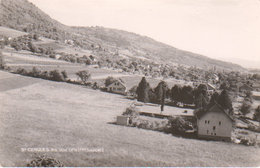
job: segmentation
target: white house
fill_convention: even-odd
[[[197,120],[197,130],[198,136],[199,138],[208,139],[231,141],[231,134],[233,127],[233,119],[221,106],[217,104],[213,104],[211,107],[204,111],[198,112],[198,114],[196,114]]]
[[[108,91],[111,92],[121,94],[126,94],[126,91],[127,89],[124,83],[119,80],[116,80],[116,81],[110,84],[107,88]]]

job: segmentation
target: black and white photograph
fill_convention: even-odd
[[[260,167],[260,0],[0,0],[0,167]]]

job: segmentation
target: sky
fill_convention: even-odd
[[[66,25],[73,26],[100,26],[124,30],[147,36],[159,41],[181,49],[204,55],[213,58],[236,63],[248,68],[260,68],[260,0],[28,0],[55,19]]]

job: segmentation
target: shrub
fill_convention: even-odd
[[[41,71],[40,77],[44,79],[49,79],[49,76],[48,71],[43,71],[42,73]]]
[[[127,110],[124,112],[123,111],[123,115],[134,116],[138,116],[139,115],[139,111],[135,106],[131,106],[125,109]]]
[[[91,77],[91,73],[90,75],[89,71],[85,70],[81,71],[80,71],[75,74],[80,78],[83,83],[87,83],[85,82]]]
[[[0,52],[0,69],[4,69],[5,67],[5,63],[3,55],[1,51]]]
[[[49,72],[49,76],[50,80],[59,81],[63,81],[63,80],[62,76],[58,70],[54,70]]]
[[[193,130],[193,126],[191,122],[188,121],[181,117],[171,117],[170,119],[169,117],[168,124],[169,128],[170,126],[170,130],[172,133],[179,134],[183,134],[187,131],[189,130]]]
[[[39,70],[35,67],[33,67],[31,72],[28,73],[29,76],[36,77],[40,77],[41,71]]]
[[[63,167],[63,164],[59,161],[53,158],[45,156],[46,155],[42,155],[40,156],[36,156],[31,162],[27,164],[27,167]]]
[[[113,83],[114,82],[118,80],[110,76],[106,78],[105,81],[105,85],[106,87]]]
[[[243,101],[242,105],[240,106],[240,110],[243,115],[247,115],[246,114],[250,113],[252,106],[250,101]]]
[[[260,123],[260,104],[255,110],[254,116],[254,120],[259,121]]]
[[[27,75],[28,73],[26,69],[22,68],[18,68],[16,71],[17,74]]]
[[[61,72],[63,79],[67,79],[68,77],[67,72],[65,70]]]

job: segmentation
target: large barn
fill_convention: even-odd
[[[197,130],[198,136],[199,138],[208,139],[221,140],[226,141],[230,141],[231,139],[231,134],[233,127],[233,121],[234,121],[231,115],[219,105],[216,103],[212,104],[207,110],[201,111],[196,114],[197,120]]]

